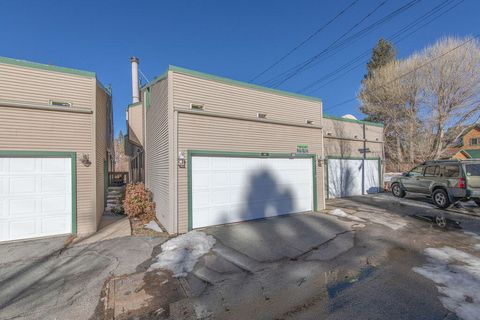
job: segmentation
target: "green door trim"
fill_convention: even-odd
[[[381,158],[379,157],[365,157],[367,158],[359,157],[352,157],[332,156],[328,156],[325,158],[325,162],[326,172],[325,171],[326,179],[325,187],[326,193],[326,199],[330,199],[329,189],[329,185],[328,162],[329,159],[344,160],[377,160],[378,162],[378,167],[377,165],[378,170],[379,186],[379,193],[384,191],[383,190],[382,181],[383,181],[382,177]]]
[[[71,182],[72,200],[71,198],[72,206],[72,228],[71,233],[75,235],[77,234],[77,181],[76,152],[68,152],[46,151],[28,151],[6,150],[0,150],[0,157],[12,157],[10,158],[19,157],[60,158],[71,158]]]
[[[104,202],[104,208],[106,207],[107,203],[107,197],[109,180],[108,177],[108,164],[107,160],[104,160],[104,196],[103,194]]]
[[[274,153],[234,152],[221,151],[213,150],[187,150],[187,169],[188,181],[187,185],[188,189],[188,231],[192,231],[193,221],[192,190],[192,156],[206,156],[204,157],[212,156],[231,157],[252,158],[289,158],[293,159],[298,158],[311,158],[312,162],[313,206],[313,211],[318,211],[317,186],[316,163],[316,155],[314,154]]]

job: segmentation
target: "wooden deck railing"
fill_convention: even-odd
[[[111,186],[121,186],[125,185],[129,183],[129,173],[127,172],[109,172],[108,175],[108,185]]]

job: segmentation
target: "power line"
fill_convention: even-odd
[[[398,15],[409,9],[422,0],[413,0],[397,9],[354,34],[340,41],[352,28],[319,53],[283,73],[278,76],[279,78],[272,87],[277,87],[298,74],[310,67],[314,62],[318,62],[319,58],[332,51],[343,47],[344,49],[355,41],[360,39],[383,24],[389,21]],[[378,7],[374,9],[374,11],[379,8]]]
[[[323,25],[313,33],[293,48],[283,56],[268,67],[264,70],[251,79],[250,82],[253,82],[264,74],[269,71],[305,44],[317,35],[341,16],[357,3],[360,0],[354,0],[346,7],[342,10],[325,24]]]
[[[433,18],[424,23],[414,30],[394,42],[395,45],[399,43],[445,14],[452,10],[465,0],[461,0],[446,10],[437,14],[440,11],[452,3],[452,0],[446,0],[418,18],[411,22],[388,38],[391,41],[395,40],[405,32],[415,27],[428,18],[433,17]],[[355,65],[346,71],[339,75],[337,73],[351,66],[362,58],[368,56],[370,52],[370,48],[358,56],[317,80],[298,91],[300,93],[305,93],[308,89],[310,94],[343,77],[343,76],[356,69],[368,62],[369,60],[365,60],[360,63]],[[326,82],[313,90],[309,90],[309,89],[321,83]],[[333,77],[334,79],[328,80]]]
[[[403,74],[384,84],[380,85],[380,87],[375,88],[371,89],[374,91],[379,89],[380,88],[386,88],[385,86],[390,84],[404,77],[409,75],[414,72],[437,60],[454,51],[474,40],[479,37],[480,37],[480,33],[465,41],[459,45],[454,48],[449,50],[438,56],[431,59],[417,67]],[[328,107],[323,110],[329,110],[357,99],[356,97],[349,99]]]

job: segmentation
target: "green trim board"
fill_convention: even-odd
[[[324,114],[323,117],[324,118],[328,119],[341,121],[346,122],[356,123],[363,124],[380,127],[384,127],[384,124],[382,123],[372,122],[368,121],[351,119],[334,116]]]
[[[104,160],[104,166],[103,170],[104,178],[104,209],[107,205],[107,199],[109,179],[108,174],[108,164],[107,160]]]
[[[184,68],[171,65],[169,65],[168,69],[160,76],[151,81],[142,87],[142,89],[147,88],[164,79],[169,71],[188,75],[199,78],[223,83],[242,87],[261,91],[269,93],[277,94],[294,98],[317,102],[323,101],[319,97],[308,96],[300,94],[290,92],[266,87],[250,83],[231,79],[219,76]]]
[[[0,157],[31,157],[54,158],[71,158],[71,182],[72,200],[71,198],[72,206],[72,234],[77,235],[77,175],[76,156],[76,152],[69,152],[47,151],[34,151],[12,150],[0,150]]]
[[[192,231],[193,221],[192,188],[192,156],[215,156],[232,157],[255,158],[311,158],[312,162],[313,206],[313,211],[317,211],[318,209],[317,181],[316,168],[316,155],[314,154],[277,153],[272,153],[264,152],[260,153],[252,152],[233,152],[213,150],[187,150],[187,178],[188,200],[188,231]]]
[[[96,78],[96,73],[94,72],[81,70],[62,67],[34,62],[23,60],[16,59],[5,57],[0,57],[0,63],[14,65],[23,67],[39,69],[49,71],[64,73],[77,75],[92,78]]]
[[[480,149],[463,149],[459,151],[462,152],[468,157],[471,158],[480,158]]]
[[[377,167],[378,171],[379,185],[379,192],[383,192],[383,188],[382,181],[383,183],[382,174],[382,162],[380,157],[353,157],[331,156],[327,156],[325,159],[324,163],[325,169],[325,174],[326,178],[325,181],[326,199],[330,199],[329,188],[329,178],[328,161],[329,159],[336,160],[343,160],[341,159],[348,160],[376,160],[378,161],[378,165]]]

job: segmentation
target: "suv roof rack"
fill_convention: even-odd
[[[462,159],[464,160],[456,159],[443,159],[441,160],[429,160],[422,163],[422,165],[430,164],[435,163],[444,163],[453,162],[457,163],[464,162],[480,162],[480,159]]]

